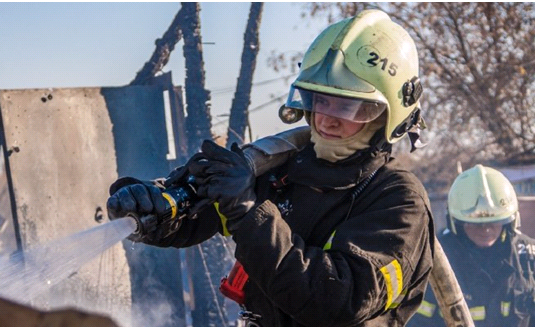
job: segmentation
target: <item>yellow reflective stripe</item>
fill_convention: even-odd
[[[400,294],[402,290],[403,280],[401,267],[398,261],[395,259],[390,263],[380,269],[380,270],[384,277],[386,283],[387,291],[387,300],[385,310],[387,310],[393,302],[397,299]]]
[[[171,214],[171,218],[173,219],[176,217],[177,213],[177,205],[175,201],[172,196],[167,193],[162,193],[162,196],[167,200],[170,205],[172,213]]]
[[[431,317],[433,316],[436,309],[436,305],[423,300],[418,309],[417,312],[418,313],[426,317],[432,318]]]
[[[402,301],[406,295],[407,291],[406,289],[401,292],[401,293],[392,304],[387,308],[392,309],[393,309],[399,306]]]
[[[215,201],[214,205],[217,212],[221,220],[221,221],[223,228],[223,235],[227,237],[227,236],[231,236],[227,228],[227,219],[219,210],[219,203]]]
[[[486,306],[477,306],[469,309],[473,320],[484,320],[486,316],[485,307]]]
[[[334,231],[329,238],[325,245],[324,244],[323,250],[327,250],[331,249],[332,245],[332,242],[334,238],[336,232],[334,229]]]
[[[501,303],[501,312],[504,317],[508,317],[510,312],[510,306],[511,302],[507,302],[503,301]]]

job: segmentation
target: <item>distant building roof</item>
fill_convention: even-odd
[[[530,165],[514,166],[510,167],[502,168],[497,169],[504,174],[512,183],[515,183],[532,179],[535,180],[535,163]]]

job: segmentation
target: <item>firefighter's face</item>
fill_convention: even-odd
[[[501,233],[502,229],[502,223],[473,224],[469,223],[464,223],[463,227],[466,234],[472,242],[481,248],[485,248],[490,247],[494,244],[499,237]]]
[[[362,122],[356,122],[339,118],[334,116],[327,115],[322,113],[336,113],[346,106],[345,102],[348,100],[342,98],[319,94],[315,94],[314,99],[314,110],[315,114],[314,118],[315,122],[315,126],[319,134],[326,139],[341,139],[349,137],[359,132],[366,124]]]

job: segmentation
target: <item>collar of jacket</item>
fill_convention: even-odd
[[[289,163],[288,172],[289,181],[293,183],[309,186],[322,191],[337,190],[343,190],[351,188],[367,177],[374,171],[384,165],[389,160],[389,152],[372,152],[370,149],[360,150],[353,155],[345,159],[332,163],[323,159],[317,158],[313,147],[313,143],[309,143],[305,148],[294,156]]]
[[[484,284],[486,279],[488,284],[493,284],[506,281],[509,276],[515,271],[512,256],[516,255],[516,251],[513,247],[511,234],[507,234],[506,240],[502,242],[500,237],[491,247],[482,249],[477,247],[469,238],[465,233],[463,227],[459,223],[461,233],[457,234],[449,233],[455,243],[453,249],[454,254],[448,256],[449,259],[457,259],[452,261],[459,263],[459,271],[464,271],[466,277],[463,281],[470,286]]]

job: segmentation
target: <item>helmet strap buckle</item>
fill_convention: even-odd
[[[420,136],[420,131],[427,128],[425,123],[421,115],[421,110],[418,106],[412,112],[400,125],[396,127],[391,136],[397,138],[402,136],[407,132],[411,142],[411,153],[417,149],[425,147],[427,143],[424,143],[419,140]]]
[[[403,96],[403,105],[406,107],[410,106],[416,103],[419,99],[423,91],[423,88],[419,78],[415,76],[410,80],[403,84],[402,92]]]

